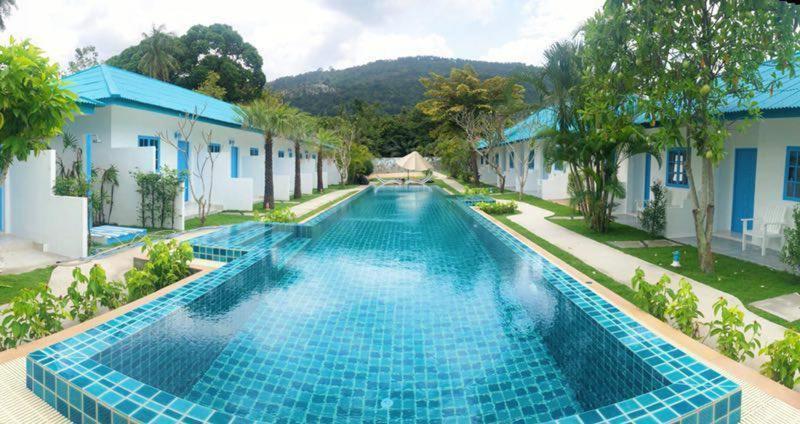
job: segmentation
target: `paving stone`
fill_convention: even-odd
[[[800,294],[796,293],[791,293],[789,294],[783,295],[755,302],[751,305],[791,322],[800,319]]]
[[[609,242],[609,244],[615,247],[620,248],[642,248],[646,246],[643,243],[639,241],[634,240],[632,241],[613,241]]]
[[[642,242],[648,247],[664,247],[679,246],[680,244],[675,242],[671,240],[663,239],[657,239],[653,240],[646,240]]]

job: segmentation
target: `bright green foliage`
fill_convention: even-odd
[[[709,335],[716,338],[717,350],[726,356],[736,361],[740,362],[749,357],[754,357],[754,353],[762,345],[758,339],[760,332],[760,325],[756,320],[749,324],[744,323],[744,313],[735,306],[728,306],[727,300],[721,297],[713,306],[714,320],[709,323]]]
[[[73,271],[73,280],[67,290],[66,300],[69,308],[68,313],[71,319],[77,319],[82,322],[95,316],[100,305],[110,309],[118,308],[122,303],[123,297],[123,288],[121,282],[108,281],[104,269],[96,264],[90,270],[88,276],[84,275],[80,268],[76,267]]]
[[[661,182],[657,181],[651,185],[652,197],[644,206],[643,210],[639,214],[640,225],[653,236],[662,236],[666,225],[666,195],[664,186]]]
[[[69,91],[60,80],[58,66],[50,63],[41,50],[27,41],[18,42],[12,38],[7,45],[0,45],[0,113],[0,184],[4,183],[9,168],[14,160],[24,161],[32,151],[35,155],[47,147],[47,138],[55,136],[60,133],[63,126],[79,110],[75,102],[76,95]]]
[[[784,230],[784,234],[785,242],[781,252],[781,261],[796,270],[800,270],[800,207],[793,208],[792,217],[793,224]]]
[[[220,75],[216,72],[212,71],[209,71],[202,83],[198,87],[196,91],[218,99],[223,99],[227,91],[224,87],[219,86]]]
[[[139,196],[139,219],[142,227],[159,228],[174,227],[175,201],[180,191],[182,175],[165,165],[159,172],[145,172],[137,171],[133,175],[137,185],[137,192]]]
[[[518,207],[517,203],[513,201],[507,202],[498,202],[492,203],[484,202],[480,202],[474,205],[482,211],[491,215],[505,215],[514,214],[518,212]]]
[[[660,320],[665,321],[671,298],[675,296],[673,290],[669,288],[670,278],[664,274],[657,283],[653,284],[647,282],[644,277],[644,272],[641,268],[637,268],[634,276],[631,281],[631,285],[635,292],[635,297],[636,301],[644,310]]]
[[[671,319],[675,326],[686,335],[695,338],[698,336],[699,324],[698,319],[704,316],[698,309],[698,298],[692,290],[692,285],[686,280],[682,278],[679,283],[679,289],[673,293],[670,303],[667,308],[666,313]]]
[[[490,187],[466,187],[464,193],[466,195],[487,195],[492,194],[494,190]]]
[[[145,237],[142,249],[147,255],[147,261],[141,269],[132,269],[125,274],[129,301],[137,299],[174,283],[190,275],[189,264],[193,258],[193,252],[191,246],[186,242],[179,242],[175,239],[155,243]]]
[[[35,288],[28,288],[21,290],[18,294],[2,312],[3,318],[0,324],[0,347],[8,349],[15,347],[22,343],[38,339],[62,330],[62,320],[66,318],[65,307],[65,300],[54,295],[46,283],[42,284]]]
[[[768,356],[769,359],[761,366],[762,373],[773,380],[791,389],[800,384],[800,334],[791,330],[786,330],[783,339],[774,342],[761,349],[760,353]]]
[[[296,215],[287,207],[266,210],[263,214],[256,210],[254,212],[254,216],[257,221],[266,222],[279,222],[283,223],[292,222],[296,219]]]
[[[151,33],[143,35],[143,40],[137,45],[127,48],[117,55],[108,59],[107,64],[135,72],[143,72],[156,78],[190,89],[197,89],[207,80],[210,72],[216,72],[219,76],[218,85],[225,90],[223,100],[230,102],[247,102],[259,97],[266,81],[262,68],[263,60],[255,47],[243,40],[240,34],[229,25],[219,24],[206,25],[193,25],[183,36],[177,36],[164,30],[163,26],[155,27]]]
[[[771,79],[763,81],[757,69],[766,61],[774,59],[777,70],[794,71],[795,54],[800,48],[800,39],[797,35],[800,13],[797,7],[786,2],[761,0],[675,0],[660,2],[641,0],[611,0],[606,3],[605,13],[621,23],[626,29],[621,43],[635,59],[633,71],[638,86],[637,101],[651,123],[659,125],[654,138],[660,146],[681,146],[689,149],[694,158],[685,162],[701,269],[708,273],[713,272],[714,262],[711,249],[714,209],[714,169],[725,156],[724,142],[730,135],[720,108],[730,102],[737,103],[748,110],[751,117],[760,115],[757,106],[751,101],[755,92],[771,90],[777,84]]]

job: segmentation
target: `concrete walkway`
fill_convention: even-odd
[[[433,174],[436,179],[442,180],[453,189],[460,193],[464,193],[466,190],[462,184],[446,175],[442,174],[438,172],[434,171]]]
[[[575,256],[590,266],[619,282],[629,285],[636,268],[641,268],[645,273],[647,281],[656,282],[664,273],[671,278],[673,289],[677,289],[681,277],[690,282],[699,299],[699,308],[705,317],[703,321],[709,321],[714,316],[712,306],[720,297],[726,298],[730,304],[737,305],[745,314],[745,322],[758,321],[762,327],[761,340],[764,345],[782,337],[786,328],[762,318],[747,310],[738,298],[699,282],[687,278],[671,270],[660,267],[625,253],[603,243],[598,242],[571,231],[546,219],[552,212],[519,201],[520,214],[509,216],[509,219]],[[750,367],[758,367],[763,361],[763,357],[748,361]]]
[[[296,205],[290,208],[296,217],[301,217],[311,212],[328,203],[336,200],[350,193],[360,191],[368,187],[367,185],[353,188],[333,191]]]

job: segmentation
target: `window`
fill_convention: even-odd
[[[496,153],[494,159],[495,164],[499,164],[499,154]]]
[[[285,154],[283,150],[279,150],[278,153],[278,158],[284,158],[285,156]]]
[[[509,154],[509,167],[510,169],[514,169],[514,159],[515,155],[514,151],[510,151]]]
[[[293,151],[290,147],[290,149],[288,149],[288,157],[291,158],[293,157]]]
[[[794,146],[788,146],[787,149],[784,182],[784,199],[789,200],[800,201],[800,147]]]
[[[221,145],[217,143],[210,143],[208,147],[210,153],[220,153],[221,149]]]
[[[528,156],[528,165],[527,165],[530,170],[534,170],[535,158],[535,150],[531,149]]]
[[[672,187],[688,187],[688,181],[685,168],[685,162],[688,156],[686,148],[672,148],[668,150],[667,155],[666,185]]]
[[[160,140],[158,137],[148,136],[138,136],[138,147],[154,147],[156,155],[156,171],[160,170]]]
[[[317,155],[315,154],[316,153],[312,154],[312,159],[316,160],[317,159]]]
[[[305,153],[305,159],[309,159],[310,157],[309,153],[307,150]]]
[[[259,151],[258,148],[252,147],[248,150],[250,151],[250,156],[257,156],[259,155]]]

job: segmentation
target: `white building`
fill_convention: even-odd
[[[527,172],[524,185],[523,192],[548,200],[564,199],[568,198],[567,187],[568,173],[563,169],[546,163],[543,151],[543,146],[535,140],[535,133],[546,126],[551,126],[554,115],[550,109],[542,109],[524,120],[505,130],[505,137],[506,141],[503,145],[494,147],[488,150],[482,149],[483,154],[479,159],[479,170],[481,181],[487,184],[499,186],[500,181],[494,167],[490,165],[489,160],[499,165],[500,169],[505,178],[505,189],[518,192],[519,179],[520,172]]]
[[[99,65],[67,77],[68,88],[79,95],[82,114],[64,127],[63,131],[77,138],[86,167],[102,169],[115,165],[119,172],[119,186],[115,189],[113,213],[107,220],[116,225],[138,226],[139,198],[133,172],[157,172],[165,167],[190,172],[189,184],[199,184],[194,146],[203,144],[201,133],[210,133],[211,148],[215,155],[214,186],[211,202],[214,210],[251,210],[254,202],[263,199],[264,179],[264,142],[262,133],[241,128],[233,105],[187,89],[106,65]],[[2,195],[0,230],[41,243],[54,252],[73,257],[86,255],[89,217],[85,198],[53,196],[52,189],[56,171],[56,154],[66,163],[73,162],[75,153],[63,148],[63,136],[51,141],[51,149],[39,156],[13,166]],[[290,140],[275,138],[272,152],[274,189],[276,200],[289,200],[294,184],[294,155],[301,154],[302,193],[310,193],[316,184],[316,153],[303,147],[296,153]],[[175,227],[182,230],[184,219],[197,215],[197,209],[187,188],[178,201]],[[199,119],[189,140],[182,140],[178,128],[180,118],[187,113],[198,113]],[[325,161],[323,176],[325,186],[338,183],[338,173],[329,161]],[[208,165],[204,170],[207,183],[211,177]],[[181,155],[172,143],[179,143]],[[158,135],[166,135],[171,142],[164,140]],[[52,219],[56,210],[60,219]]]

